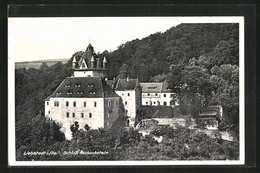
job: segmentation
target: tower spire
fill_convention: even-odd
[[[107,67],[106,66],[107,64],[106,57],[104,57],[103,62],[103,68],[106,69]]]
[[[92,54],[91,61],[91,67],[94,68],[96,67],[94,67],[95,61],[94,56]]]
[[[75,69],[77,64],[76,57],[74,56],[72,63],[72,69]]]

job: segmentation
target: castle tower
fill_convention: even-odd
[[[107,76],[107,62],[105,57],[103,60],[103,68],[101,68],[101,64],[100,59],[97,54],[96,54],[92,45],[90,44],[89,44],[84,53],[80,58],[80,59],[78,62],[74,62],[74,60],[73,61],[74,76],[77,77],[94,77],[99,76],[103,78]],[[76,61],[76,58],[75,60]]]

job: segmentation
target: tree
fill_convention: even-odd
[[[76,120],[75,123],[70,126],[70,130],[71,130],[73,138],[75,135],[77,131],[78,133],[79,125],[77,121]]]
[[[126,79],[127,75],[128,77],[129,71],[129,66],[127,64],[123,64],[120,68],[120,74],[119,74],[121,79]]]
[[[90,128],[91,127],[87,124],[83,127],[86,128],[84,129],[88,131]]]

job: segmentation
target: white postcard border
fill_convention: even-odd
[[[174,17],[182,23],[239,23],[239,160],[234,161],[226,160],[219,160],[207,161],[203,160],[195,161],[16,161],[15,134],[15,68],[15,61],[13,57],[14,53],[12,50],[14,50],[13,44],[12,44],[15,40],[13,33],[12,35],[13,28],[12,24],[8,21],[8,166],[110,166],[115,165],[119,166],[136,165],[244,165],[245,163],[245,65],[245,54],[244,50],[245,46],[244,29],[244,17],[240,16],[224,17],[226,16],[218,17],[210,16],[212,17]]]

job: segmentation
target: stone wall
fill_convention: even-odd
[[[104,98],[54,98],[50,98],[49,104],[47,109],[45,110],[50,110],[50,114],[49,115],[47,111],[46,117],[51,119],[61,124],[62,126],[62,130],[65,134],[66,138],[69,139],[71,138],[71,132],[70,127],[73,123],[77,121],[79,124],[79,128],[84,130],[84,126],[87,124],[93,129],[103,128],[104,126]],[[59,103],[59,106],[55,106],[55,101]],[[73,102],[75,101],[76,102],[76,106],[74,108]],[[66,106],[66,105],[66,101],[68,101],[70,105]],[[86,106],[84,106],[84,102],[86,102]],[[67,113],[69,113],[69,117],[67,117]],[[73,117],[73,112],[75,115],[75,117]],[[96,101],[96,105],[95,107],[95,103]],[[83,112],[83,116],[82,118],[82,114]],[[91,112],[91,117],[90,115]]]
[[[119,116],[121,115],[122,116],[123,114],[120,109],[120,108],[119,104],[120,105],[119,101],[120,103],[120,98],[118,97],[112,97],[110,98],[105,98],[104,101],[104,128],[110,128],[115,121],[118,117]]]

